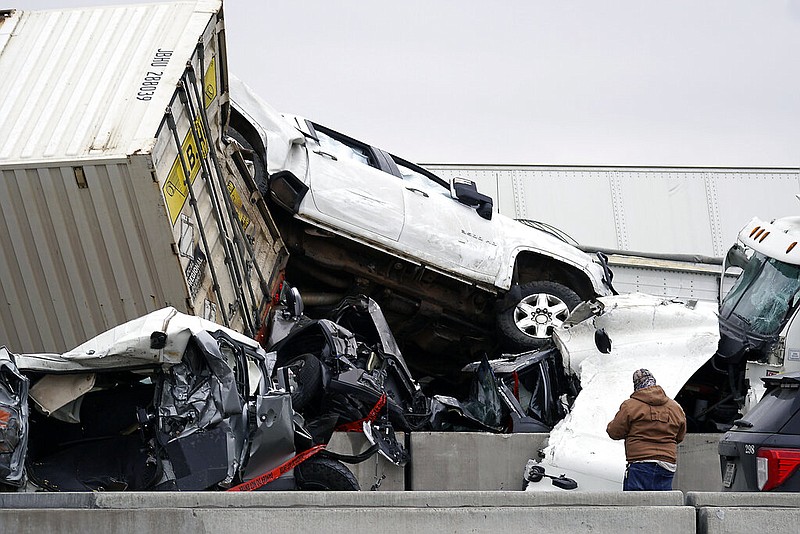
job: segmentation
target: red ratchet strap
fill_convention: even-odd
[[[272,470],[248,481],[225,490],[232,493],[234,491],[239,492],[256,490],[273,481],[294,468],[301,463],[325,448],[324,443],[313,447],[296,455],[283,464]]]
[[[383,393],[378,400],[374,407],[370,411],[366,417],[360,420],[340,425],[335,429],[336,431],[353,432],[363,432],[363,423],[368,422],[372,423],[376,420],[380,412],[384,407],[387,401],[387,397],[386,393]]]
[[[517,400],[519,401],[519,376],[517,372],[518,371],[513,371],[512,375],[513,377],[514,385],[513,389],[513,393]]]

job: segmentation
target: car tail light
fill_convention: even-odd
[[[800,450],[796,449],[782,449],[760,448],[757,453],[756,463],[757,469],[757,478],[758,486],[761,491],[769,491],[783,484],[797,469],[800,465]]]

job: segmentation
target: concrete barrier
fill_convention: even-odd
[[[522,471],[528,459],[535,458],[539,450],[547,445],[548,434],[510,434],[502,435],[482,433],[443,433],[415,432],[410,435],[410,445],[412,460],[407,470],[407,488],[417,491],[444,490],[517,490],[522,488]],[[721,491],[721,479],[717,446],[721,434],[688,434],[678,449],[678,468],[673,485],[674,489],[682,491]]]
[[[362,490],[399,491],[410,489],[406,485],[405,468],[394,465],[379,454],[359,464],[346,464],[356,477]],[[327,449],[340,454],[355,455],[367,449],[371,445],[362,433],[335,432],[328,445]],[[397,432],[397,437],[401,444],[405,442],[405,435]]]
[[[774,533],[796,533],[800,528],[800,493],[764,493],[754,492],[750,493],[724,492],[689,492],[686,497],[686,503],[697,509],[697,532],[703,534],[750,533],[754,531]]]
[[[223,529],[252,530],[344,529],[349,534],[367,533],[462,532],[527,531],[542,528],[551,533],[587,531],[668,533],[672,532],[727,533],[760,530],[772,533],[796,532],[800,510],[800,494],[727,493],[696,491],[684,488],[715,489],[720,487],[719,463],[716,448],[720,434],[689,435],[679,449],[679,467],[674,486],[685,491],[661,492],[519,492],[524,463],[546,444],[547,434],[494,435],[479,433],[415,433],[407,437],[413,460],[403,470],[379,458],[352,467],[366,491],[374,483],[376,474],[385,476],[378,492],[264,492],[242,493],[209,492],[137,493],[0,493],[0,533],[104,531],[108,532],[171,531],[190,534]],[[369,445],[362,434],[336,434],[329,448],[351,455],[362,451]],[[429,491],[390,491],[406,489]]]
[[[685,493],[692,492],[718,492],[722,490],[722,478],[720,467],[718,449],[718,442],[724,434],[687,434],[684,440],[678,447],[678,465],[673,484],[673,489],[679,490]]]
[[[410,448],[412,459],[407,470],[407,476],[410,488],[416,491],[447,490],[522,490],[523,470],[528,460],[536,455],[538,450],[545,446],[548,434],[507,434],[503,435],[471,432],[457,433],[447,432],[443,433],[415,432],[410,435]]]
[[[683,494],[679,492],[597,493],[451,492],[261,492],[238,494],[218,492],[183,493],[0,494],[0,531],[17,533],[58,531],[66,534],[90,531],[117,532],[151,532],[168,530],[177,534],[213,531],[296,530],[313,528],[319,530],[341,529],[351,534],[379,532],[383,534],[418,532],[468,532],[528,531],[541,528],[555,534],[589,530],[609,532],[690,533],[695,531],[695,509],[684,505]]]

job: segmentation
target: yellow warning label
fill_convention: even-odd
[[[174,226],[188,196],[188,189],[182,164],[179,156],[177,156],[171,168],[163,187],[163,191],[171,221]],[[202,164],[202,159],[206,157],[209,149],[208,142],[204,135],[201,118],[197,117],[194,124],[200,146],[198,147],[191,130],[187,133],[182,144],[181,151],[189,176],[189,183],[194,183]]]
[[[174,225],[189,195],[183,168],[179,154],[173,163],[162,189],[166,203],[171,222]],[[209,143],[205,136],[202,119],[199,115],[194,122],[194,126],[199,142],[198,148],[191,130],[188,131],[182,143],[181,150],[189,176],[189,184],[194,183],[202,165],[202,160],[208,155]],[[215,60],[213,56],[204,76],[204,103],[206,108],[211,104],[217,95]]]
[[[231,181],[227,181],[227,188],[231,199],[235,208],[243,230],[246,230],[250,223],[250,219],[246,214],[243,208],[243,204],[240,196],[234,185]]]
[[[212,57],[204,77],[203,84],[204,104],[207,109],[217,94],[217,83],[215,62],[215,58]]]

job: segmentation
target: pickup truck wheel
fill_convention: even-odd
[[[515,305],[501,312],[497,317],[497,325],[509,348],[527,350],[541,347],[549,342],[552,329],[561,325],[569,314],[581,301],[580,297],[571,289],[556,282],[540,281],[520,285],[521,298]]]

